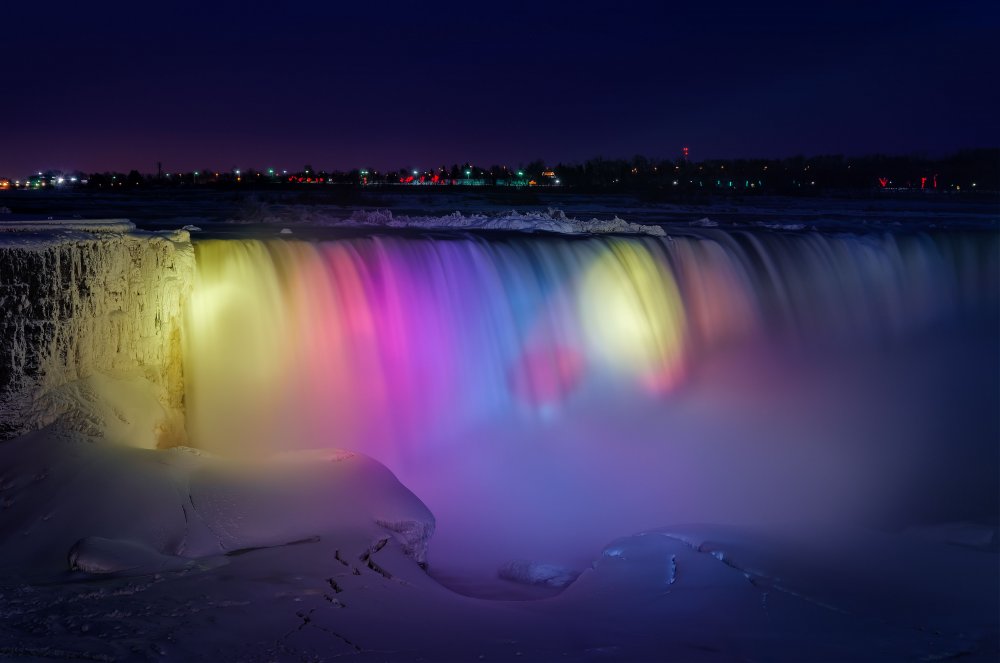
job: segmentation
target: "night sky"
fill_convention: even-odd
[[[845,2],[713,3],[545,2],[361,2],[225,3],[139,2],[5,3],[0,13],[0,175],[17,176],[44,169],[155,171],[157,160],[168,170],[241,167],[276,168],[429,167],[466,161],[476,164],[575,161],[598,155],[672,157],[688,144],[693,158],[926,152],[932,154],[1000,144],[997,37],[1000,33],[1000,2]]]

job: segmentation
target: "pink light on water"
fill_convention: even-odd
[[[869,338],[946,315],[968,298],[954,289],[979,277],[970,271],[955,279],[948,247],[923,237],[858,240],[810,234],[791,239],[708,232],[701,236],[670,238],[608,238],[487,241],[468,237],[437,240],[378,237],[319,243],[283,240],[209,240],[196,244],[198,271],[184,338],[188,430],[197,446],[239,454],[253,450],[323,447],[355,448],[385,460],[422,454],[430,441],[486,420],[552,417],[586,394],[600,398],[669,397],[704,357],[726,344],[755,335],[791,334],[798,338],[858,334]]]

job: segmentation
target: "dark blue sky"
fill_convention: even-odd
[[[960,2],[712,3],[566,2],[395,3],[385,2],[217,3],[153,2],[10,3],[1,10],[0,175],[17,176],[43,168],[152,170],[162,160],[165,170],[273,166],[281,168],[427,167],[469,160],[477,164],[580,160],[593,156],[673,156],[688,144],[694,158],[836,153],[943,153],[960,148],[1000,145],[1000,78],[997,74],[1000,2]]]

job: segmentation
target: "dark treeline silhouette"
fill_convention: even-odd
[[[86,174],[50,172],[38,174],[21,181],[8,182],[7,188],[80,187],[108,190],[183,187],[237,188],[310,187],[329,185],[352,185],[361,187],[438,186],[545,187],[591,192],[614,191],[637,192],[655,196],[714,194],[761,194],[804,195],[835,192],[912,191],[951,193],[997,192],[1000,188],[1000,148],[964,150],[943,158],[875,155],[856,157],[837,155],[775,159],[739,159],[692,161],[684,159],[655,159],[639,156],[628,159],[593,158],[582,163],[549,164],[537,159],[520,167],[497,165],[482,167],[470,163],[443,165],[431,170],[407,167],[386,171],[363,168],[348,170],[315,170],[310,164],[297,171],[252,168],[220,170],[206,168],[195,171],[142,174],[137,170]]]

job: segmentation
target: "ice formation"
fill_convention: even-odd
[[[307,226],[348,226],[396,229],[462,230],[579,235],[608,234],[666,236],[665,230],[658,225],[630,222],[615,216],[609,219],[578,219],[567,216],[562,210],[552,209],[545,212],[537,211],[522,212],[513,210],[495,213],[468,213],[454,212],[442,215],[413,216],[395,214],[389,210],[366,210],[356,211],[344,217],[332,211],[302,206],[287,206],[279,212],[269,210],[253,215],[252,221],[275,224],[293,222]]]
[[[57,392],[66,383],[98,377],[147,380],[166,414],[154,433],[161,445],[184,441],[181,339],[182,313],[194,277],[194,253],[186,231],[159,234],[136,232],[129,222],[23,221],[0,225],[0,341],[0,439],[47,425],[71,406],[79,405],[98,384],[81,387],[75,395]]]

